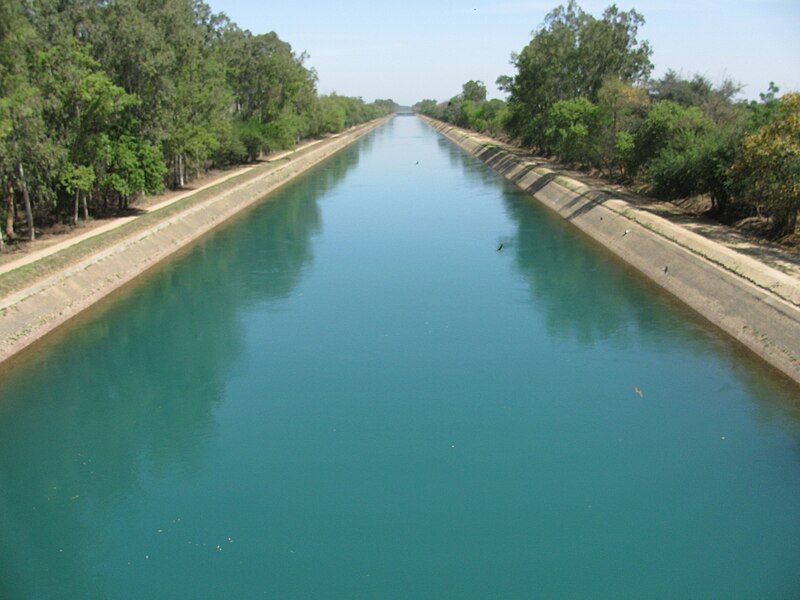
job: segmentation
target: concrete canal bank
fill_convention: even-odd
[[[263,171],[243,181],[186,206],[185,210],[172,210],[161,219],[149,217],[152,223],[106,245],[98,248],[96,240],[90,239],[83,243],[93,243],[92,249],[80,257],[80,244],[68,251],[79,257],[56,271],[37,277],[0,298],[0,362],[7,359],[112,292],[246,208],[261,200],[270,193],[383,124],[391,117],[387,117],[359,126],[316,144],[289,157],[283,162],[263,166]]]
[[[543,166],[484,136],[427,118],[420,118],[457,145],[484,162],[669,292],[796,382],[800,384],[800,279],[761,261],[692,231],[668,219],[637,207],[605,190],[595,188]]]

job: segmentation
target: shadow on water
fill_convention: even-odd
[[[275,194],[274,199],[245,212],[236,223],[202,239],[175,260],[168,261],[87,314],[82,315],[23,358],[2,370],[3,385],[0,400],[0,597],[10,597],[26,589],[32,598],[42,593],[86,598],[99,594],[85,568],[92,562],[81,551],[84,537],[99,534],[91,527],[91,519],[114,511],[119,497],[135,495],[143,469],[162,474],[202,469],[205,441],[214,436],[214,409],[224,398],[230,367],[241,353],[244,335],[239,315],[250,304],[287,298],[314,257],[312,239],[322,228],[318,200],[340,183],[359,160],[359,152],[373,142],[368,138],[341,152]],[[71,574],[70,581],[84,583],[85,588],[58,591],[58,582],[47,578],[47,573]]]
[[[664,344],[665,332],[669,332],[669,343],[686,349],[686,361],[704,361],[712,354],[722,359],[752,396],[761,400],[756,407],[761,421],[787,420],[793,430],[800,433],[800,395],[795,384],[699,315],[603,247],[534,200],[529,195],[442,136],[437,136],[438,143],[454,167],[475,184],[490,182],[503,184],[504,209],[516,229],[506,244],[514,256],[514,265],[526,282],[535,305],[543,311],[548,332],[553,337],[573,340],[585,346],[607,343],[623,347],[643,337],[652,348]],[[477,161],[483,168],[474,168]]]
[[[515,255],[515,268],[523,275],[537,306],[544,308],[549,335],[569,338],[589,346],[602,342],[625,346],[642,337],[655,348],[664,341],[665,332],[669,331],[669,344],[686,348],[686,361],[703,361],[710,353],[722,357],[755,397],[777,399],[782,411],[788,409],[796,423],[800,426],[800,407],[795,386],[715,327],[633,269],[578,231],[568,228],[560,217],[549,213],[544,207],[533,206],[531,200],[513,190],[505,198],[505,209],[518,228],[511,244]],[[571,269],[558,268],[563,264],[578,265]]]
[[[468,154],[457,146],[451,141],[443,136],[438,135],[436,139],[437,144],[442,152],[447,156],[449,163],[453,168],[457,169],[460,174],[470,182],[487,184],[497,181],[498,175],[488,168],[475,169],[470,167],[470,161],[477,161],[477,159]]]

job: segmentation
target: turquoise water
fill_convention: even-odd
[[[495,174],[412,117],[398,117],[79,319],[0,372],[0,598],[276,598],[795,597],[800,593],[800,409],[796,389]]]

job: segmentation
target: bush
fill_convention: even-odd
[[[550,145],[561,159],[569,163],[596,164],[597,160],[597,148],[596,143],[598,127],[598,107],[586,98],[580,97],[567,100],[563,100],[555,103],[548,113],[548,126],[546,130],[546,138]]]
[[[774,221],[776,235],[785,235],[794,233],[797,221],[797,213],[800,208],[800,93],[789,93],[780,98],[773,121],[745,138],[741,156],[734,165],[732,172],[742,190],[744,197],[753,205],[768,212]]]

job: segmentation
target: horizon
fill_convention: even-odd
[[[384,6],[357,0],[348,0],[335,6],[322,3],[282,3],[267,10],[252,0],[212,0],[211,6],[215,12],[223,12],[242,28],[259,34],[274,31],[298,53],[309,53],[308,65],[317,71],[319,92],[362,97],[369,101],[379,98],[392,98],[401,105],[410,105],[426,97],[442,101],[460,93],[463,82],[473,79],[485,82],[491,99],[504,97],[494,84],[498,76],[514,74],[510,53],[521,51],[548,12],[564,2],[522,1],[493,2],[475,1],[467,5],[445,1],[432,6],[413,0],[392,14]],[[757,99],[773,80],[782,93],[800,90],[800,3],[783,0],[721,4],[707,0],[670,2],[656,1],[617,4],[623,11],[634,7],[647,20],[638,37],[651,43],[654,78],[671,69],[687,77],[700,74],[717,84],[728,78],[744,86],[739,99]],[[583,9],[597,17],[611,2],[578,2]]]

